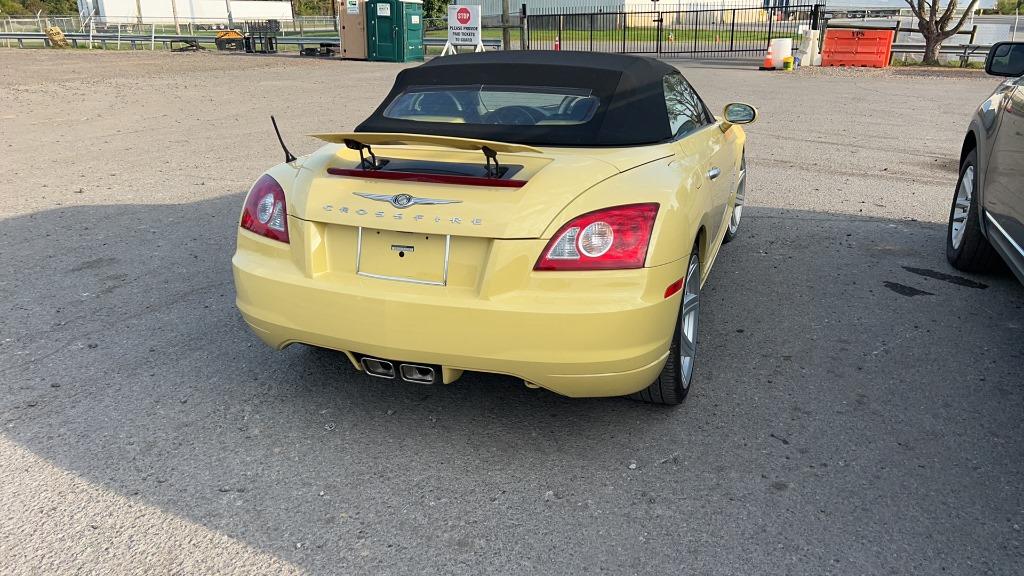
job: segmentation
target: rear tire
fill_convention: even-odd
[[[689,260],[682,290],[679,310],[667,361],[657,379],[645,389],[631,395],[630,398],[656,404],[677,405],[683,402],[688,393],[692,382],[697,348],[697,333],[699,314],[700,268],[699,255],[695,246]]]
[[[981,210],[978,202],[977,151],[973,149],[963,160],[949,215],[946,239],[946,253],[948,262],[957,269],[969,272],[982,272],[995,269],[1000,264],[1000,258],[983,234],[980,227]]]

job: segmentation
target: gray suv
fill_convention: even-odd
[[[959,178],[950,211],[947,238],[947,258],[952,265],[961,270],[977,272],[988,270],[997,265],[1000,256],[1020,280],[1024,283],[1024,42],[1002,42],[993,46],[986,60],[986,72],[992,75],[1008,77],[978,109],[973,117],[962,147]]]

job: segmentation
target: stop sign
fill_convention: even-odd
[[[460,24],[464,25],[468,24],[471,18],[471,14],[469,10],[463,7],[464,8],[459,8],[456,14],[456,18]]]

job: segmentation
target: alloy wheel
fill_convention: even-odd
[[[680,363],[680,373],[684,390],[688,388],[691,382],[697,346],[697,333],[699,313],[700,267],[697,255],[693,255],[690,260],[685,279],[680,322],[679,321]]]
[[[957,250],[962,243],[969,213],[974,190],[975,172],[975,167],[972,165],[968,165],[964,172],[959,185],[951,217],[952,220],[950,230],[952,247]]]
[[[741,169],[739,175],[739,183],[737,187],[735,202],[733,210],[729,221],[728,228],[730,234],[735,234],[738,228],[742,214],[745,197],[745,177],[746,173],[745,166],[745,157],[741,164]]]

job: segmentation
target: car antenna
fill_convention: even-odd
[[[381,163],[378,163],[377,159],[370,146],[353,139],[346,138],[343,141],[347,148],[359,151],[361,160],[360,165],[363,169],[376,170],[380,169],[385,164]],[[364,150],[370,155],[370,159],[368,162],[364,154]]]
[[[486,169],[487,177],[497,178],[501,178],[504,173],[507,169],[501,166],[497,158],[497,152],[493,149],[485,145],[480,148],[486,159]],[[492,160],[493,162],[493,171],[492,168]]]
[[[277,125],[276,120],[272,114],[271,116],[271,120],[276,134],[280,144],[285,154],[286,160],[289,163],[294,161],[297,159],[289,150],[285,144],[282,137]]]

